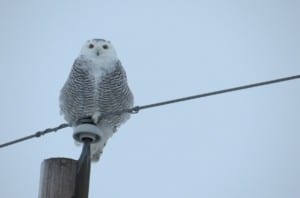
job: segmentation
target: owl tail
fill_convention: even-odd
[[[99,142],[92,144],[91,145],[91,158],[92,162],[96,162],[99,161],[101,155],[106,144],[108,139],[111,137],[114,132],[114,129],[112,127],[104,126],[99,126],[99,127],[103,133],[103,136]]]

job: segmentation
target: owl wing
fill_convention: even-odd
[[[89,116],[95,107],[96,106],[93,98],[93,94],[95,91],[95,84],[93,81],[86,68],[87,64],[92,64],[86,60],[82,57],[78,57],[75,61],[72,67],[71,71],[67,80],[60,93],[60,109],[66,120],[69,124],[73,126],[80,119],[86,116]]]
[[[115,66],[113,71],[104,75],[98,85],[98,89],[99,97],[98,101],[100,112],[105,113],[118,111],[130,108],[133,106],[133,95],[128,85],[126,73],[120,61],[118,61]],[[128,119],[130,115],[127,113],[123,113],[125,114],[111,116],[104,118],[103,122],[105,122],[115,127],[118,127]]]

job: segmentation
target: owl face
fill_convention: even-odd
[[[93,40],[88,40],[84,45],[81,50],[81,55],[83,55],[93,59],[101,59],[105,57],[107,58],[111,57],[112,58],[116,58],[117,56],[114,48],[110,42],[103,39],[91,39]]]

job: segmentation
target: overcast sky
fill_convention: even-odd
[[[59,92],[67,78],[73,62],[85,41],[92,38],[104,38],[112,42],[127,72],[128,80],[135,97],[135,104],[140,105],[272,79],[300,74],[300,0],[250,0],[246,1],[226,0],[197,1],[193,0],[111,1],[66,1],[1,0],[0,5],[0,88],[1,92],[0,105],[0,142],[6,142],[64,122],[63,117],[59,115],[58,100]],[[120,197],[141,198],[165,197],[186,198],[300,198],[300,184],[300,79],[278,84],[205,98],[142,111],[132,117],[109,141],[99,163],[92,165],[90,185],[90,197],[116,198]],[[78,158],[82,149],[74,145],[71,127],[56,133],[0,149],[1,162],[0,197],[38,197],[40,166],[44,159],[56,157]]]

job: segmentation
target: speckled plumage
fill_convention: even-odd
[[[98,160],[107,140],[120,125],[129,119],[129,114],[125,113],[120,115],[116,115],[100,119],[102,113],[113,112],[133,107],[133,96],[127,84],[127,79],[125,71],[117,57],[116,53],[111,43],[102,39],[94,39],[87,42],[83,47],[81,53],[74,63],[69,76],[64,86],[61,91],[60,100],[60,109],[66,120],[70,125],[75,126],[78,120],[85,117],[92,117],[95,123],[107,136],[101,143],[95,143],[99,145],[92,145],[92,158],[94,161]]]

